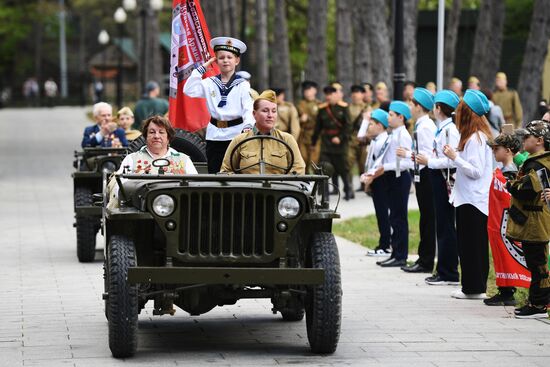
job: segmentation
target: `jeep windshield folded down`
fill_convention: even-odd
[[[109,327],[109,343],[113,356],[119,358],[131,356],[136,352],[138,315],[150,299],[154,301],[154,315],[175,314],[174,305],[193,315],[203,314],[218,306],[234,304],[242,298],[266,298],[271,300],[274,313],[280,312],[285,321],[301,321],[305,314],[308,339],[312,352],[331,353],[336,349],[340,331],[342,293],[338,250],[332,232],[332,220],[340,216],[328,206],[327,175],[239,175],[235,174],[157,175],[115,174],[118,185],[118,206],[110,209],[103,201],[103,218],[105,241],[105,304]],[[204,171],[204,163],[196,163],[199,172]],[[103,195],[105,202],[110,195]]]

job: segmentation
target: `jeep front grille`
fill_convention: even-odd
[[[184,257],[197,259],[198,258],[218,260],[225,258],[230,259],[266,260],[274,253],[275,199],[273,195],[260,192],[252,192],[246,193],[234,191],[204,192],[182,193],[180,200],[180,209],[181,217],[179,251]]]

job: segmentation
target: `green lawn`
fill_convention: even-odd
[[[333,225],[333,230],[334,234],[371,249],[375,248],[378,244],[379,234],[375,215],[369,215],[364,217],[360,217],[338,222]],[[419,210],[409,211],[409,254],[417,254],[418,249],[419,235],[418,227],[419,219]],[[492,256],[490,253],[490,271],[487,285],[488,287],[487,292],[490,297],[498,292],[495,282],[495,274],[493,266]],[[528,294],[528,290],[524,288],[518,288],[516,295],[516,299],[522,304],[526,302]]]

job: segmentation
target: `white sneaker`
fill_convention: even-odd
[[[463,293],[460,289],[451,293],[451,297],[458,299],[465,299],[480,300],[485,299],[487,298],[486,293],[471,294],[467,294]]]
[[[382,249],[378,247],[372,250],[368,250],[366,256],[379,257],[387,257],[391,256],[391,252],[390,250]]]

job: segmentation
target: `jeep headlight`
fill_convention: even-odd
[[[279,214],[284,218],[290,219],[295,218],[299,214],[300,210],[300,204],[298,200],[293,197],[284,197],[279,200],[278,207]]]
[[[173,213],[175,205],[174,199],[170,195],[160,194],[153,200],[152,205],[153,212],[159,216],[164,217],[168,216]]]

